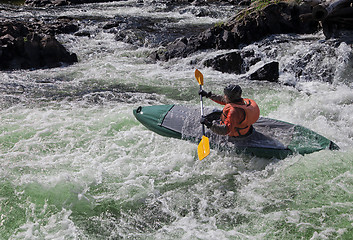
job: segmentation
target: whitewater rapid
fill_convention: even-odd
[[[184,59],[174,59],[167,62],[150,63],[147,55],[154,50],[146,46],[140,47],[116,41],[113,35],[100,27],[117,15],[126,15],[171,18],[170,24],[216,24],[231,15],[231,11],[216,17],[195,17],[189,10],[191,6],[170,9],[164,4],[146,0],[144,5],[137,1],[123,1],[112,3],[92,4],[39,11],[20,7],[12,7],[6,14],[10,17],[68,15],[82,19],[81,27],[92,32],[91,37],[80,37],[73,35],[58,35],[58,39],[68,50],[77,54],[79,59],[77,64],[62,68],[0,72],[0,239],[300,239],[350,239],[353,232],[353,168],[353,138],[352,45],[323,41],[322,33],[302,36],[292,35],[280,35],[246,46],[264,59],[280,61],[280,83],[249,81],[240,76],[224,74],[202,66],[202,61],[226,51],[207,50]],[[185,141],[163,137],[149,131],[134,118],[132,110],[142,105],[169,104],[199,105],[198,85],[194,77],[194,69],[198,67],[205,77],[204,89],[219,93],[230,82],[241,84],[244,95],[256,100],[261,110],[261,115],[305,126],[332,140],[340,146],[339,152],[326,150],[303,156],[295,155],[280,161],[257,158],[245,155],[233,155],[212,150],[209,156],[202,161],[197,160],[196,145]],[[332,82],[323,81],[326,69],[333,69]],[[302,66],[301,78],[296,78],[296,70]],[[220,107],[207,99],[204,105]],[[212,4],[209,11],[217,11]],[[195,58],[199,64],[191,65]]]

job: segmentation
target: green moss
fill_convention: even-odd
[[[251,3],[251,5],[247,8],[243,10],[237,14],[236,19],[237,21],[241,21],[245,18],[251,15],[263,10],[266,7],[272,4],[276,4],[280,2],[284,2],[296,4],[299,4],[303,1],[301,0],[252,0]]]
[[[266,7],[271,4],[275,4],[281,1],[277,0],[253,0],[251,6],[256,10],[260,11]]]
[[[215,23],[214,27],[220,27],[224,26],[225,22],[221,21],[216,23]]]
[[[0,3],[5,4],[20,5],[24,5],[25,0],[0,0]]]

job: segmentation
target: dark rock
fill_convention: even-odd
[[[240,6],[250,6],[251,2],[251,0],[244,0],[242,1],[241,1],[237,4]]]
[[[261,11],[250,14],[242,16],[239,14],[230,19],[228,22],[220,26],[216,26],[201,33],[196,37],[183,38],[176,41],[167,46],[165,50],[154,53],[151,57],[157,60],[168,60],[177,57],[185,57],[197,51],[207,49],[237,49],[240,45],[252,43],[272,34],[293,33],[312,33],[318,30],[318,22],[311,19],[303,21],[303,20],[300,16],[307,13],[310,13],[311,9],[304,5],[302,6],[280,2],[281,3],[269,5]]]
[[[270,62],[261,67],[252,73],[248,75],[251,80],[266,80],[272,82],[278,82],[279,74],[279,63],[277,62]]]
[[[241,54],[237,51],[238,52],[233,52],[217,56],[216,58],[210,59],[205,61],[204,64],[207,67],[211,67],[216,70],[220,71],[224,73],[233,73],[238,74],[242,73],[242,68],[243,60]]]
[[[61,66],[63,64],[71,64],[78,61],[76,54],[71,54],[57,41],[53,35],[49,35],[39,31],[37,23],[34,26],[33,23],[27,24],[16,21],[9,21],[0,19],[0,70],[25,69],[55,67]]]
[[[49,21],[40,21],[37,19],[29,19],[32,20],[25,24],[27,28],[31,31],[34,31],[38,33],[42,33],[50,35],[61,34],[66,34],[73,33],[79,30],[79,27],[76,22],[72,18],[68,17],[60,17],[56,19]]]
[[[71,54],[68,52],[66,50],[54,37],[50,35],[45,35],[41,40],[41,58],[42,58],[44,62],[44,66],[49,67],[59,67],[63,61],[65,63],[70,63],[77,62],[78,60],[76,54]]]
[[[113,0],[26,0],[25,3],[25,5],[33,7],[40,7],[57,6],[61,6],[70,5],[87,3],[104,2],[110,2],[115,1]],[[118,1],[118,0],[114,0],[116,1]]]
[[[341,38],[343,32],[348,31],[346,30],[352,31],[353,29],[353,7],[346,7],[344,8],[338,9],[321,21],[323,29],[323,32],[326,38],[326,39],[333,38]],[[350,44],[352,41],[351,39]]]
[[[123,41],[123,42],[140,46],[142,46],[146,43],[146,39],[147,39],[144,31],[138,30],[133,31],[131,30],[120,30],[119,32],[118,30],[115,36],[115,40],[119,41]]]
[[[127,1],[125,0],[26,0],[24,5],[35,7],[61,6],[68,5],[80,4],[89,3],[105,2],[120,1]],[[188,4],[192,4],[196,6],[201,6],[206,5],[212,2],[216,2],[220,4],[229,4],[238,5],[241,0],[209,0],[164,0],[166,1],[159,0],[159,2],[163,2],[168,6],[173,5]],[[139,0],[136,2],[140,3],[143,3],[143,0]]]
[[[215,58],[209,59],[204,62],[204,66],[209,67],[211,67],[216,70],[226,73],[243,74],[249,71],[250,67],[260,61],[262,60],[259,56],[255,56],[255,54],[253,50],[239,50],[232,52],[216,56]]]
[[[156,18],[136,16],[117,16],[112,20],[103,26],[103,29],[107,30],[107,32],[114,34],[117,41],[122,41],[139,47],[142,46],[154,48],[160,46],[166,46],[170,43],[181,37],[189,37],[193,35],[195,29],[200,29],[204,30],[211,26],[200,22],[200,25],[195,25],[193,24],[191,28],[188,26],[179,26],[167,24],[164,24],[165,19],[161,18]]]
[[[79,31],[74,34],[76,36],[83,36],[90,37],[91,35],[92,34],[88,31],[82,30],[84,31]]]
[[[192,45],[191,42],[188,42],[188,39],[184,37],[177,40],[173,43],[171,45],[167,46],[167,52],[165,52],[163,60],[168,60],[170,59],[178,56],[185,57],[187,56],[189,52],[193,52],[193,49],[197,48],[197,46]],[[187,44],[190,43],[189,45]]]
[[[23,60],[21,64],[21,68],[31,68],[36,66],[40,66],[41,64],[40,48],[41,44],[40,45],[41,38],[38,34],[32,33],[30,33],[25,39],[23,43],[24,53]],[[18,47],[19,50],[22,47]],[[27,58],[30,61],[26,61]]]
[[[53,24],[50,24],[50,28],[53,29],[55,34],[65,34],[74,33],[78,31],[79,30],[79,26],[77,24],[72,18],[68,17],[60,17],[56,19]]]
[[[310,13],[310,9],[305,5],[300,5],[288,4],[284,2],[281,2],[277,4],[272,4],[268,6],[261,11],[248,16],[239,21],[239,16],[236,16],[225,25],[229,28],[239,36],[241,43],[248,44],[252,42],[257,41],[267,36],[272,34],[295,33],[312,33],[318,30],[318,22],[307,18],[306,21],[302,21],[300,16],[306,13]]]

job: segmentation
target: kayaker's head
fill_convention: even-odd
[[[240,86],[238,85],[231,84],[224,88],[224,95],[228,98],[229,102],[233,102],[232,103],[240,101],[241,99],[242,90]]]

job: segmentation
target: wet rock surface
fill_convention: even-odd
[[[96,23],[99,29],[115,35],[115,40],[124,42],[137,47],[160,48],[149,56],[154,61],[167,61],[174,58],[186,58],[200,51],[215,50],[237,50],[226,54],[221,54],[212,58],[200,63],[207,67],[211,67],[221,72],[236,74],[246,74],[252,66],[261,60],[261,56],[254,56],[242,48],[247,45],[275,34],[303,34],[312,33],[321,30],[318,20],[313,17],[312,6],[305,4],[300,5],[293,3],[280,2],[276,4],[269,5],[260,11],[252,11],[255,6],[250,6],[248,11],[243,11],[235,15],[223,23],[212,25],[200,21],[200,24],[185,25],[173,24],[171,19],[143,17],[139,16],[134,17],[130,16],[118,15],[113,18],[104,18],[104,22]],[[55,34],[72,34],[84,37],[94,37],[94,30],[80,29],[76,21],[69,17],[53,17],[49,24],[46,20],[33,18],[28,21],[17,21],[6,19],[0,19],[1,24],[0,39],[1,46],[0,55],[1,70],[16,69],[24,69],[54,67],[72,63],[77,61],[76,53],[69,53],[55,38]],[[222,0],[216,1],[201,0],[145,1],[141,0],[134,4],[140,5],[162,3],[164,8],[176,10],[181,14],[192,14],[198,17],[213,17],[218,12],[211,8],[189,6],[204,6],[210,4],[219,4],[216,6],[226,6],[228,10],[233,5],[247,5],[251,3],[244,1]],[[49,6],[53,9],[57,6],[96,2],[103,2],[103,0],[27,0],[25,5],[38,6]],[[268,71],[266,67],[260,67],[257,73],[247,74],[248,78],[262,80],[264,75],[271,81],[278,79],[278,71],[274,65]],[[325,35],[334,33],[338,25],[327,24],[328,17],[337,16],[332,14],[321,22]],[[351,14],[351,7],[345,6],[344,10]],[[192,60],[191,64],[197,63],[198,60]]]
[[[252,15],[242,17],[237,15],[224,24],[209,29],[201,33],[196,37],[185,38],[180,38],[152,56],[157,60],[167,60],[178,57],[184,57],[196,52],[196,51],[208,49],[237,49],[241,47],[241,45],[246,45],[272,34],[291,33],[312,33],[318,30],[318,22],[313,20],[303,22],[299,16],[306,13],[310,13],[310,9],[305,6],[292,5],[285,3],[280,3],[267,6],[263,11],[257,12]]]
[[[54,34],[65,33],[70,33],[78,30],[78,26],[72,23],[70,18],[61,18],[56,20],[53,24],[47,25],[40,21],[35,19],[31,22],[4,19],[0,19],[0,69],[3,70],[26,69],[49,68],[62,66],[64,64],[71,64],[78,61],[75,53],[69,53],[62,44],[57,41]]]
[[[71,5],[89,3],[110,2],[117,1],[128,1],[126,0],[26,0],[25,3],[28,6],[36,7],[55,6],[60,6]],[[250,1],[245,0],[211,0],[213,1],[205,0],[163,0],[161,1],[157,1],[159,2],[169,4],[184,4],[203,5],[216,2],[219,3],[227,3],[236,5],[241,4],[241,5],[245,5],[250,3]],[[146,1],[142,0],[141,0],[138,2],[143,3]]]
[[[306,5],[289,4],[281,2],[281,3],[269,5],[261,11],[256,11],[251,14],[247,15],[245,13],[236,15],[225,23],[208,29],[197,36],[180,38],[175,41],[164,48],[161,48],[152,54],[151,58],[156,61],[167,61],[173,58],[183,58],[202,50],[213,49],[240,49],[244,46],[273,34],[294,33],[302,34],[307,33],[313,33],[319,30],[319,22],[306,17],[306,14],[311,14],[311,8]],[[207,60],[204,65],[223,72],[240,74],[245,72],[241,69],[243,54],[241,52],[217,56],[213,59]],[[250,78],[262,78],[262,76],[270,77],[262,72],[265,70],[263,68],[256,76],[254,75]],[[271,72],[276,72],[269,78],[275,82],[278,77],[278,72],[271,68]]]

